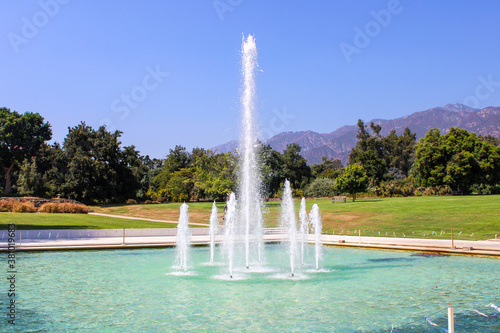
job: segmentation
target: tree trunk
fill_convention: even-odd
[[[10,166],[7,168],[8,167],[4,167],[5,175],[5,192],[6,194],[11,193],[12,187],[11,182],[13,171],[14,166],[15,162],[12,162]]]
[[[356,198],[356,193],[353,193],[353,202],[355,202]]]

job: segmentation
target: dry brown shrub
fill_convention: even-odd
[[[90,209],[86,206],[82,204],[72,203],[67,203],[65,202],[61,203],[57,203],[53,202],[51,203],[46,203],[42,205],[39,209],[39,212],[50,213],[81,213],[86,214],[88,213]]]
[[[6,200],[1,200],[0,203],[0,212],[12,212],[12,209],[14,205],[14,200],[8,199]]]
[[[0,212],[36,212],[36,208],[32,202],[25,201],[23,202],[16,200],[10,199],[6,199],[8,200],[1,200],[0,203]]]
[[[17,201],[12,208],[12,212],[27,213],[32,213],[37,211],[35,206],[32,202],[26,201],[23,202]]]

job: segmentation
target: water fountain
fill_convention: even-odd
[[[191,232],[188,225],[189,223],[188,208],[190,207],[185,203],[180,206],[180,215],[177,228],[176,247],[177,252],[176,259],[177,264],[179,268],[187,272],[189,252],[190,248],[191,236]]]
[[[215,242],[215,238],[218,232],[219,221],[218,218],[218,211],[215,200],[212,207],[212,211],[211,213],[209,230],[210,240],[210,263],[213,264],[214,262]]]
[[[243,86],[241,101],[242,108],[241,133],[239,149],[240,161],[237,196],[231,192],[227,205],[224,221],[224,234],[222,248],[223,256],[227,261],[229,277],[234,278],[235,266],[244,265],[248,273],[257,270],[262,271],[265,260],[263,223],[260,167],[258,162],[257,151],[258,143],[255,108],[255,73],[257,66],[257,51],[254,37],[250,35],[242,43],[242,64]],[[286,246],[290,261],[290,272],[292,277],[296,276],[296,262],[298,255],[298,245],[297,222],[290,182],[286,180],[284,186],[280,224],[286,235],[283,242]],[[187,238],[189,234],[187,228],[187,204],[181,207],[181,217],[179,221],[178,240],[179,265],[185,269],[187,265]],[[304,251],[309,235],[309,222],[305,205],[305,199],[302,199],[300,214],[300,223],[301,260],[304,265]],[[214,263],[215,240],[217,233],[218,220],[217,215],[217,206],[213,203],[209,230],[210,240],[210,263]],[[316,223],[315,227],[321,234],[321,226]],[[316,216],[314,221],[319,221],[319,212]],[[186,223],[185,228],[181,225],[181,221]],[[255,266],[250,270],[251,265]]]
[[[282,200],[281,209],[280,227],[287,233],[288,237],[288,242],[289,244],[288,249],[290,260],[290,265],[291,275],[294,276],[295,272],[295,263],[297,252],[297,230],[296,221],[293,198],[290,183],[287,179],[285,182]]]
[[[304,196],[301,200],[300,211],[299,209],[300,230],[301,252],[301,264],[304,265],[304,256],[305,244],[306,244],[308,240],[309,228],[309,221],[306,210],[306,202]]]
[[[239,147],[240,155],[239,196],[238,200],[239,212],[239,226],[238,230],[244,235],[245,261],[246,268],[248,269],[250,264],[250,252],[251,242],[262,248],[262,225],[257,225],[262,222],[262,216],[260,216],[261,195],[260,170],[258,163],[256,150],[257,146],[257,134],[255,120],[255,106],[254,102],[255,90],[255,69],[257,66],[257,50],[254,38],[251,34],[247,39],[243,41],[242,48],[242,61],[243,91],[241,99],[242,109],[242,118],[240,144]]]
[[[235,231],[236,231],[235,227],[237,216],[236,199],[234,193],[231,193],[229,201],[227,203],[227,210],[225,216],[225,225],[223,247],[224,253],[227,258],[229,274],[230,278],[233,278],[234,260],[235,236],[236,238]]]
[[[319,208],[317,204],[314,204],[310,213],[310,220],[314,230],[315,255],[316,270],[319,270],[319,262],[322,256],[322,244],[321,237],[322,227],[321,218],[319,212]]]

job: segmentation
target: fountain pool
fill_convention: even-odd
[[[426,323],[423,316],[429,316],[433,321],[445,328],[447,303],[455,306],[456,332],[500,332],[500,316],[485,318],[473,313],[472,307],[487,314],[495,313],[494,309],[485,307],[489,302],[500,303],[500,288],[496,275],[500,268],[499,259],[461,256],[437,257],[416,256],[408,252],[398,252],[325,247],[323,251],[322,269],[320,273],[308,272],[309,267],[314,272],[314,245],[307,245],[305,250],[307,266],[300,281],[290,277],[288,260],[284,260],[282,245],[266,245],[266,259],[269,267],[277,267],[278,272],[260,273],[248,273],[248,279],[232,281],[216,279],[227,266],[208,265],[210,258],[210,247],[192,248],[190,254],[195,273],[191,276],[168,275],[175,270],[170,267],[176,256],[175,248],[131,250],[18,253],[19,260],[17,288],[18,318],[16,325],[25,331],[54,332],[77,332],[100,331],[113,332],[150,331],[224,331],[233,330],[259,332],[295,331],[368,332],[390,332],[393,324],[402,332],[437,332],[441,330]],[[6,294],[2,293],[2,305]]]

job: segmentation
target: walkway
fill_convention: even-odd
[[[81,250],[104,249],[119,249],[161,247],[173,247],[176,243],[176,229],[126,229],[124,234],[122,229],[105,230],[56,230],[30,231],[29,237],[24,236],[26,231],[17,231],[15,251]],[[452,240],[385,237],[375,237],[335,235],[322,235],[323,245],[397,250],[418,251],[475,255],[500,256],[500,240],[473,241],[455,240],[452,245]],[[210,240],[207,228],[192,228],[192,245],[197,246],[205,246],[209,244]],[[279,242],[287,239],[287,235],[281,233],[279,229],[271,228],[265,230],[264,240],[268,243]],[[0,251],[7,251],[8,244],[5,235],[6,231],[2,231],[0,242]],[[221,243],[224,236],[220,235],[215,238],[217,243]],[[41,232],[46,234],[40,238],[33,236]],[[309,243],[314,242],[314,235],[309,235]]]

